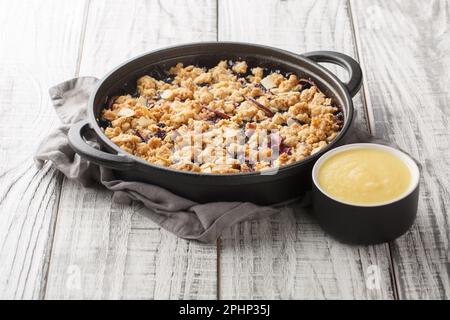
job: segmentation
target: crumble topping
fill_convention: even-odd
[[[259,171],[278,167],[301,160],[317,152],[335,138],[342,126],[341,113],[311,80],[297,78],[295,74],[284,75],[276,71],[271,72],[259,67],[250,68],[245,61],[221,61],[210,70],[192,65],[184,66],[180,63],[169,69],[168,79],[158,79],[145,75],[137,80],[137,95],[124,95],[111,98],[102,113],[105,135],[123,150],[154,164],[187,171],[218,173],[233,173]]]

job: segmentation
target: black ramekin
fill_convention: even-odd
[[[314,212],[319,224],[322,228],[340,241],[353,244],[375,244],[390,241],[402,235],[412,226],[417,213],[420,175],[418,166],[410,156],[398,150],[388,146],[369,143],[357,143],[342,146],[334,149],[321,156],[315,164],[312,171],[313,189],[313,200]],[[357,148],[372,148],[381,149],[390,152],[400,158],[409,168],[411,175],[411,183],[408,189],[399,197],[391,201],[374,205],[366,205],[354,204],[335,199],[321,188],[317,178],[318,173],[323,163],[332,156],[344,151]]]

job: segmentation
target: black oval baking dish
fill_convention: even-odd
[[[352,123],[354,110],[351,97],[356,94],[362,84],[362,73],[359,65],[354,59],[341,53],[325,51],[312,52],[300,55],[272,47],[244,43],[222,42],[211,42],[182,45],[154,51],[129,60],[109,73],[97,84],[90,97],[88,104],[88,119],[75,124],[69,131],[69,141],[74,150],[83,157],[99,165],[114,169],[119,179],[140,181],[158,185],[179,195],[200,203],[215,201],[247,201],[259,204],[270,204],[282,202],[296,197],[311,187],[311,172],[313,164],[323,153],[339,144],[348,131]],[[133,155],[126,153],[105,136],[98,122],[101,112],[108,98],[115,95],[134,92],[136,80],[146,74],[158,76],[158,71],[165,70],[179,62],[201,66],[211,66],[224,59],[233,60],[241,59],[248,61],[250,65],[259,66],[293,73],[302,78],[311,78],[323,93],[333,99],[335,105],[339,107],[344,117],[344,123],[341,131],[335,139],[323,149],[299,162],[281,167],[274,175],[264,175],[259,172],[228,174],[195,173],[154,165]],[[320,61],[342,66],[349,74],[349,82],[343,83],[334,74],[319,64]],[[95,149],[87,144],[83,138],[89,130],[93,130],[102,146],[102,150]]]

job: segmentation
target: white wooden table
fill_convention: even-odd
[[[123,0],[119,1],[89,0],[60,1],[56,0],[0,0],[0,297],[11,299],[61,298],[212,299],[266,298],[283,299],[375,299],[450,298],[450,195],[450,1],[293,0],[190,0]],[[360,61],[365,75],[363,90],[354,98],[360,121],[367,123],[369,130],[400,145],[423,163],[418,220],[409,232],[394,242],[375,246],[350,246],[339,243],[324,233],[308,215],[291,212],[264,220],[242,223],[228,230],[214,246],[179,239],[157,226],[140,214],[137,206],[121,206],[112,203],[110,192],[98,189],[86,189],[68,180],[49,166],[39,171],[33,165],[32,157],[39,141],[59,123],[50,105],[47,91],[50,86],[72,77],[83,75],[101,76],[125,59],[159,47],[195,41],[230,40],[267,44],[300,53],[315,50],[335,50],[351,55]]]

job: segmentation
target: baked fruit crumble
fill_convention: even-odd
[[[260,171],[279,167],[299,161],[317,152],[333,140],[342,128],[343,119],[342,114],[329,98],[324,95],[311,80],[297,78],[296,74],[283,74],[278,71],[271,71],[258,67],[250,68],[245,61],[221,61],[211,69],[191,65],[185,66],[179,63],[168,71],[168,77],[158,79],[145,75],[137,80],[137,94],[112,97],[103,111],[101,120],[105,134],[122,149],[153,164],[181,170],[210,173],[234,173]]]

